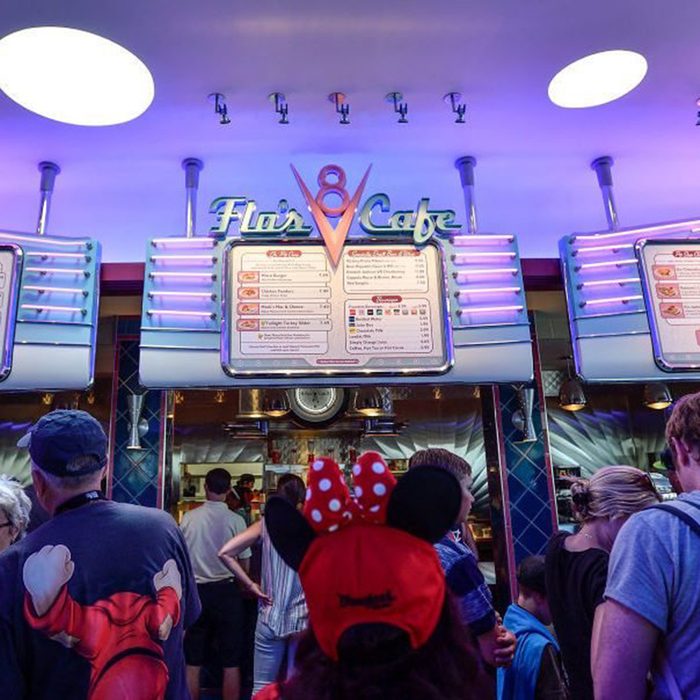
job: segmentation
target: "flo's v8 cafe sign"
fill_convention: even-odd
[[[383,193],[374,194],[363,200],[363,195],[371,169],[370,165],[352,194],[347,188],[347,178],[343,169],[336,165],[327,165],[320,170],[317,179],[319,189],[315,197],[293,165],[291,169],[305,199],[314,222],[325,243],[330,257],[334,264],[338,263],[348,232],[357,212],[361,229],[371,236],[411,236],[416,245],[423,245],[435,235],[446,237],[462,228],[455,220],[457,214],[452,210],[430,210],[430,198],[421,198],[415,210],[400,210],[392,212],[389,196]],[[221,236],[227,235],[231,226],[237,223],[239,234],[245,238],[307,237],[314,231],[301,213],[288,205],[287,200],[281,200],[275,211],[258,211],[256,202],[245,197],[219,197],[212,202],[209,212],[216,215],[216,225],[211,227],[210,233]]]

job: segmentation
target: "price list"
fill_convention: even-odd
[[[333,372],[442,372],[448,365],[445,332],[444,296],[440,250],[434,246],[418,249],[408,244],[384,245],[347,245],[337,269],[332,266],[323,245],[267,246],[244,243],[232,246],[229,255],[229,336],[228,369],[234,372],[265,373],[298,372],[323,375]]]

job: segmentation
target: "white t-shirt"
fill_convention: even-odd
[[[247,527],[243,517],[229,510],[225,502],[207,501],[201,506],[184,514],[181,527],[189,552],[197,584],[214,582],[232,578],[233,575],[218,558],[218,551],[232,537],[244,531]],[[251,549],[245,549],[237,558],[244,559],[251,557]]]

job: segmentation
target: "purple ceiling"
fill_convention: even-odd
[[[628,225],[700,215],[696,173],[700,159],[700,128],[695,128],[695,100],[700,94],[700,45],[697,41],[700,3],[654,0],[501,2],[434,0],[355,0],[351,3],[211,0],[102,3],[6,0],[0,20],[0,35],[28,26],[56,24],[91,30],[113,39],[138,54],[153,71],[157,92],[151,110],[131,124],[97,129],[63,125],[32,115],[0,93],[0,227],[30,231],[35,224],[38,200],[38,160],[51,159],[61,164],[49,232],[70,235],[94,235],[103,241],[107,261],[143,260],[147,237],[181,233],[184,225],[184,177],[179,162],[188,155],[203,159],[198,228],[203,233],[213,222],[206,209],[216,195],[242,195],[256,199],[260,207],[272,209],[282,196],[301,209],[302,199],[288,165],[292,161],[309,183],[322,165],[334,161],[346,168],[352,190],[369,163],[375,164],[366,191],[386,191],[396,208],[414,207],[419,196],[431,196],[433,207],[454,207],[465,220],[455,158],[464,154],[477,156],[477,198],[481,230],[519,234],[522,255],[554,257],[558,238],[569,231],[603,229],[605,220],[590,160],[605,153],[616,157],[614,173],[621,224]],[[615,48],[640,50],[649,60],[649,74],[638,90],[613,104],[589,110],[561,110],[546,99],[549,79],[565,64],[591,52]],[[452,89],[463,93],[468,104],[467,125],[456,125],[441,96]],[[400,126],[382,96],[393,89],[402,91],[409,105],[409,124]],[[346,92],[351,106],[351,125],[340,126],[326,95],[335,90]],[[226,93],[232,124],[220,127],[205,96],[216,90]],[[279,126],[266,96],[275,89],[287,94],[291,125]]]

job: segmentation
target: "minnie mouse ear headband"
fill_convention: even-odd
[[[419,648],[431,637],[441,613],[445,595],[444,574],[432,544],[443,536],[456,520],[461,502],[461,491],[456,478],[440,468],[424,466],[411,470],[397,483],[381,456],[375,452],[366,452],[353,467],[354,497],[350,492],[338,465],[329,458],[317,459],[309,471],[307,495],[303,515],[284,499],[274,497],[269,500],[265,513],[266,527],[275,548],[289,566],[298,571],[306,596],[312,628],[322,650],[334,660],[338,660],[338,641],[344,632],[355,625],[381,622],[406,631],[412,648]]]

